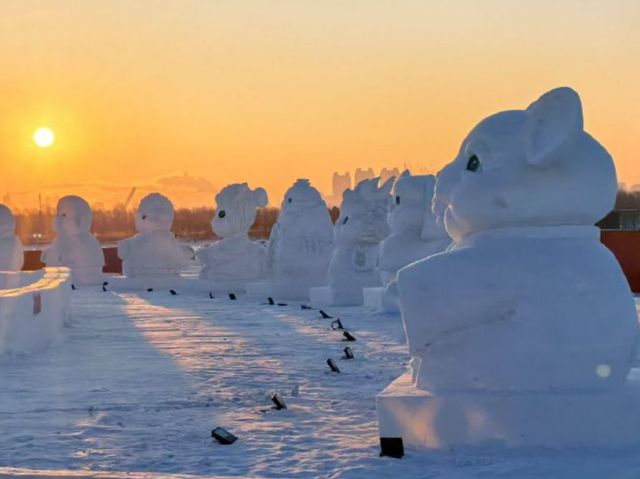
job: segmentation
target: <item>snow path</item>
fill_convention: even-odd
[[[487,455],[454,453],[418,455],[410,451],[402,461],[379,457],[374,396],[403,371],[408,359],[399,316],[373,315],[362,308],[330,308],[359,339],[351,345],[357,359],[350,361],[339,360],[344,344],[339,333],[329,330],[331,320],[320,320],[317,311],[300,310],[298,303],[283,307],[261,305],[252,300],[211,299],[189,294],[173,296],[163,292],[123,294],[76,291],[72,296],[73,317],[65,331],[67,337],[39,355],[26,358],[2,358],[0,366],[0,477],[22,476],[53,477],[91,477],[99,471],[136,471],[139,477],[173,475],[265,477],[410,477],[415,478],[462,477],[640,477],[640,454],[607,455],[537,451],[505,455]],[[241,438],[233,446],[221,446],[211,441],[210,430],[221,424]],[[269,391],[279,391],[289,406],[287,411],[270,411]],[[343,373],[330,374],[324,361],[333,356]],[[299,386],[300,396],[291,396],[294,386]],[[126,477],[112,473],[102,477]]]

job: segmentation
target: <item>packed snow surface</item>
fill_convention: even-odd
[[[165,291],[119,294],[80,289],[72,293],[72,317],[64,339],[37,356],[0,358],[0,476],[75,477],[181,477],[320,477],[341,478],[600,477],[633,478],[640,472],[640,450],[605,454],[594,451],[570,451],[563,453],[542,450],[508,453],[500,449],[483,452],[459,451],[420,453],[410,449],[402,460],[378,457],[378,441],[374,395],[405,370],[408,356],[399,315],[374,315],[360,307],[329,309],[358,339],[349,344],[357,358],[349,361],[339,359],[344,346],[339,332],[330,330],[331,319],[322,320],[317,310],[302,310],[297,302],[278,307],[241,297],[236,301],[179,291],[176,297]],[[220,424],[240,437],[236,443],[226,447],[211,441],[210,430]],[[278,390],[288,405],[287,411],[270,410],[269,392]],[[330,374],[324,361],[334,357],[342,373]],[[297,385],[298,396],[291,395]]]

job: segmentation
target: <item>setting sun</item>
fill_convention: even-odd
[[[55,139],[55,135],[53,131],[49,128],[42,127],[36,130],[33,136],[33,139],[37,146],[44,148],[50,147],[54,143]]]

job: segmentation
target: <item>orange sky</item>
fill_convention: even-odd
[[[92,0],[2,0],[0,9],[0,192],[19,202],[19,191],[36,191],[51,184],[73,184],[104,183],[124,188],[187,172],[220,187],[240,180],[269,189],[272,203],[279,204],[283,192],[296,177],[306,177],[328,193],[331,173],[363,166],[401,166],[405,162],[420,168],[435,170],[453,157],[466,132],[485,115],[505,108],[524,107],[548,88],[570,84],[582,94],[587,129],[613,153],[621,181],[640,184],[640,1],[577,0],[533,1],[323,0]],[[56,130],[57,144],[49,150],[37,149],[30,138],[34,130],[44,124]]]

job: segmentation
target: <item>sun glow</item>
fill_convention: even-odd
[[[33,139],[38,147],[45,148],[50,147],[54,143],[55,139],[55,133],[49,128],[43,127],[38,129],[34,132]]]

